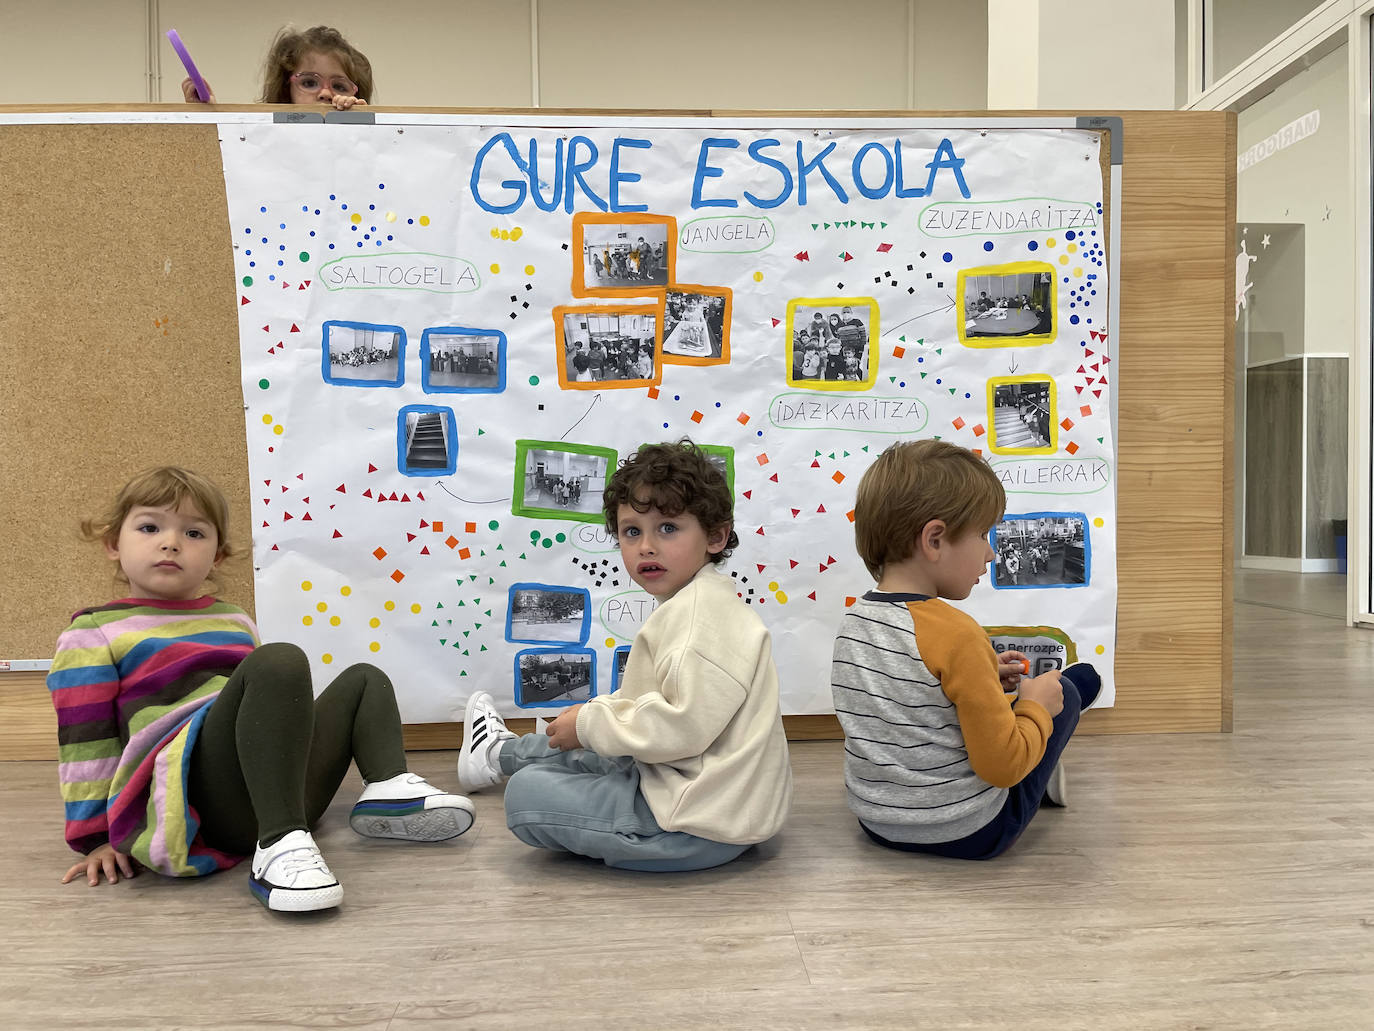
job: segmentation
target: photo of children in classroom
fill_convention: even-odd
[[[965,277],[961,305],[966,338],[983,337],[1024,337],[1050,335],[1053,331],[1053,310],[1052,297],[1053,271],[994,275],[969,275]]]
[[[613,289],[618,288],[665,287],[668,282],[668,222],[626,224],[589,221],[583,223],[583,282],[588,288]]]
[[[609,309],[604,313],[581,311],[564,313],[562,320],[565,382],[573,383],[653,381],[658,363],[656,340],[658,319],[656,315],[639,313],[619,313]]]
[[[1046,515],[1028,518],[1007,518],[993,528],[991,543],[997,556],[993,568],[993,586],[998,587],[1031,587],[1082,586],[1086,581],[1086,519],[1078,515]]]
[[[795,309],[791,347],[791,367],[787,381],[804,385],[806,381],[834,382],[839,381],[865,381],[869,380],[870,342],[869,324],[872,310],[867,302],[862,304],[813,307],[798,304]]]

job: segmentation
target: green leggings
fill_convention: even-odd
[[[298,647],[283,642],[259,646],[239,665],[212,704],[190,755],[189,800],[199,815],[203,840],[222,851],[249,856],[258,842],[270,844],[288,832],[313,826],[326,810],[348,770],[350,760],[356,760],[360,774],[368,782],[382,781],[407,771],[401,724],[392,684],[385,674],[373,666],[359,663],[343,671],[316,700],[313,695],[308,659]]]

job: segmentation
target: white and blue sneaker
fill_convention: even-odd
[[[516,738],[516,734],[508,729],[495,707],[494,698],[487,692],[476,692],[469,697],[465,710],[463,739],[457,765],[457,773],[460,786],[464,791],[473,792],[499,784],[506,778],[499,766],[499,752],[504,741]]]
[[[310,833],[304,829],[290,832],[268,847],[259,844],[252,859],[249,885],[253,894],[270,910],[285,912],[307,912],[337,907],[343,899],[343,889],[324,861]]]
[[[353,830],[363,836],[418,841],[437,841],[450,839],[467,831],[474,823],[474,806],[467,797],[447,793],[433,786],[416,774],[404,773],[383,781],[367,784],[350,814],[349,821]]]

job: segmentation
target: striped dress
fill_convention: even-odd
[[[66,841],[83,855],[108,842],[147,867],[168,876],[199,876],[232,866],[242,858],[215,851],[198,838],[199,820],[187,797],[190,754],[210,705],[233,671],[259,642],[251,617],[237,607],[208,596],[192,600],[126,599],[80,611],[60,638],[47,682],[58,720],[60,789],[65,805]]]
[[[832,662],[832,686],[835,711],[845,733],[845,776],[848,807],[873,831],[890,841],[928,844],[953,841],[979,830],[999,813],[1009,792],[1042,759],[1053,725],[1046,708],[1028,699],[1009,704],[1000,684],[997,658],[985,631],[969,616],[942,600],[919,595],[870,592],[845,612],[838,632]]]

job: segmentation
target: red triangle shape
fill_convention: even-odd
[[[298,291],[304,290],[307,284],[303,283],[298,286]]]
[[[310,285],[311,281],[306,279],[302,285],[302,286],[307,287]]]
[[[752,499],[752,491],[744,491],[743,496],[747,499]]]
[[[294,518],[289,512],[284,514],[283,521],[290,520]]]
[[[425,500],[422,492],[417,492],[416,499],[421,501]]]
[[[267,528],[270,524],[266,521],[263,521],[262,526],[263,528]]]
[[[288,289],[290,284],[283,280],[281,286],[282,289]]]
[[[270,330],[270,324],[269,324],[262,326],[262,330],[265,332],[269,332]]]
[[[298,473],[296,479],[300,480],[303,480],[303,473],[299,474]]]
[[[283,493],[287,492],[289,490],[289,486],[287,485],[282,485],[281,489]]]
[[[389,500],[393,501],[397,501],[398,499],[396,492],[393,491],[389,499]]]
[[[817,513],[825,513],[825,509],[823,504],[818,506]]]
[[[419,522],[419,528],[422,529],[426,528],[430,525],[427,520],[421,519]]]
[[[290,332],[295,333],[300,331],[297,325],[293,323],[291,327]]]
[[[416,539],[416,535],[412,533],[407,532],[406,534],[408,542],[413,542],[414,539]]]
[[[832,556],[828,556],[827,562],[827,566],[835,563],[836,559]]]
[[[1102,363],[1105,365],[1111,361],[1110,357],[1104,354],[1102,358]]]
[[[1083,365],[1080,365],[1076,370],[1078,374],[1085,374],[1086,371]]]
[[[336,528],[333,532],[333,539],[338,539],[342,537],[342,535]]]
[[[1099,370],[1099,363],[1094,363],[1089,367],[1095,371]]]
[[[430,553],[428,547],[424,545],[420,554],[425,555],[429,555]]]
[[[270,550],[273,551],[278,551],[279,549],[278,545],[274,544],[271,548]]]
[[[817,600],[816,597],[816,593],[817,592],[813,591],[808,594],[808,598],[813,601]]]
[[[342,493],[346,493],[346,485],[342,483],[336,488],[336,492]]]
[[[770,478],[771,482],[779,482],[778,476],[775,472]]]
[[[308,504],[310,503],[310,499],[308,496],[303,499],[303,503]]]
[[[1100,398],[1101,394],[1101,390],[1094,389],[1093,392],[1094,396]]]
[[[372,493],[370,488],[363,492],[362,496],[370,498],[372,497]]]
[[[1078,385],[1075,385],[1075,391],[1080,394],[1082,393],[1083,387]]]
[[[1098,382],[1105,385],[1107,382],[1105,376],[1098,378]]]
[[[250,303],[249,299],[245,296],[241,296],[240,304],[241,306]]]
[[[308,512],[302,516],[303,521],[314,521]]]
[[[401,502],[408,502],[411,500],[408,494],[403,494],[401,498]]]
[[[771,319],[773,327],[776,328],[780,324],[780,320],[774,317]]]
[[[822,562],[818,567],[818,571],[823,573],[827,570],[827,566]]]
[[[262,501],[263,505],[270,505],[271,498],[263,498]]]
[[[800,510],[792,507],[791,511],[793,518],[794,518],[799,514]]]
[[[756,535],[764,535],[764,529],[760,526],[756,531]]]
[[[377,467],[369,462],[368,472],[371,473],[378,471]]]
[[[1085,348],[1085,356],[1090,357],[1095,353],[1090,349]]]
[[[820,464],[818,458],[811,463],[811,468],[820,468]]]
[[[757,564],[756,562],[757,572],[762,573],[766,567],[765,564]]]
[[[270,479],[265,479],[264,482],[265,485],[270,485],[271,481]]]

